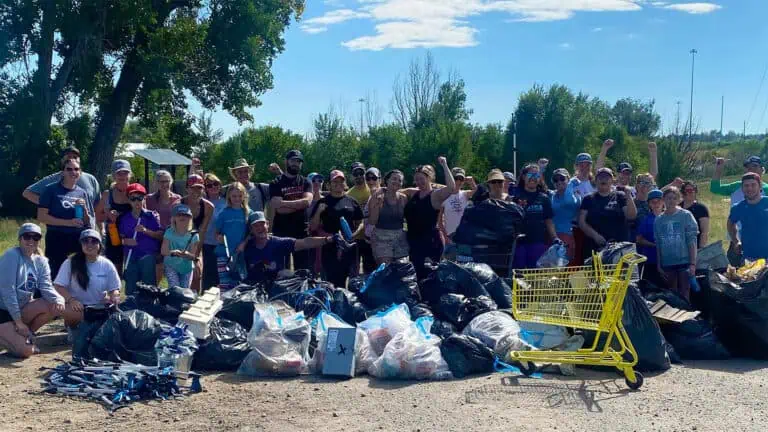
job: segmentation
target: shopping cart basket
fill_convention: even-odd
[[[642,386],[644,377],[633,369],[639,358],[622,324],[623,304],[632,273],[636,265],[647,260],[644,256],[633,253],[623,256],[617,265],[603,265],[599,255],[593,255],[592,266],[514,270],[512,299],[514,316],[518,321],[540,323],[593,331],[597,333],[591,346],[574,352],[560,351],[512,351],[507,354],[507,361],[519,363],[522,372],[528,376],[537,370],[534,362],[576,364],[598,366],[612,366],[624,374],[627,386],[634,390]],[[624,359],[627,353],[631,360]],[[606,332],[606,338],[599,337]]]

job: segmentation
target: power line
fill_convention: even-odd
[[[767,62],[763,72],[761,80],[758,89],[756,93],[751,107],[747,118],[747,123],[749,123],[751,119],[752,114],[755,107],[764,83],[766,76],[767,73],[768,75],[768,62]],[[765,114],[765,112],[762,113]],[[762,124],[762,119],[761,122]]]

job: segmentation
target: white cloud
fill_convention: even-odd
[[[603,28],[601,27],[596,27],[591,30],[591,31],[595,33],[598,32],[602,32],[603,30]]]
[[[558,45],[560,49],[566,50],[570,50],[572,47],[571,43],[565,42]]]
[[[706,13],[721,8],[713,3],[694,3],[672,4],[660,1],[636,0],[348,0],[343,3],[348,5],[355,1],[357,6],[332,10],[323,15],[306,20],[301,26],[302,30],[311,34],[327,31],[330,26],[356,19],[370,20],[374,25],[375,33],[360,36],[341,44],[351,50],[380,50],[389,48],[442,47],[465,47],[477,45],[477,29],[469,20],[480,15],[495,13],[509,14],[511,22],[545,22],[567,20],[582,12],[626,12],[639,11],[646,7],[666,8],[691,13]],[[328,3],[340,3],[340,0],[324,0]],[[597,32],[603,29],[599,27],[591,31]]]
[[[722,8],[720,5],[712,3],[696,2],[698,3],[689,3],[671,4],[663,6],[664,10],[665,9],[675,10],[692,14],[703,14],[710,13]]]

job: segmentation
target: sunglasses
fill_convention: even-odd
[[[134,202],[139,202],[144,201],[145,197],[144,195],[139,195],[141,196],[133,196],[129,197],[129,201]]]
[[[222,185],[219,183],[209,183],[205,184],[205,187],[209,189],[216,188],[220,187]]]
[[[692,193],[695,193],[696,191],[695,189],[691,188],[689,189],[682,190],[684,191],[682,192],[688,194]]]
[[[366,176],[366,180],[369,181],[374,181],[378,180],[378,177],[374,176]]]
[[[21,238],[26,241],[32,240],[36,242],[41,240],[41,235],[33,233],[26,233],[21,236]]]
[[[67,172],[80,172],[80,168],[76,167],[66,167],[65,170]]]
[[[567,180],[565,177],[559,176],[557,176],[553,178],[553,182],[555,183],[564,182]]]
[[[455,177],[455,181],[465,181],[465,177],[464,177],[458,176],[460,177]]]
[[[539,179],[541,177],[540,173],[527,173],[526,175],[527,179],[531,180],[535,179]]]
[[[645,181],[640,181],[639,180],[638,185],[647,186],[651,186],[652,184],[652,182],[643,180]]]
[[[501,185],[505,182],[502,180],[492,180],[488,182],[488,183],[492,185]]]
[[[322,184],[324,181],[324,179],[316,179],[312,181],[314,182],[312,183],[318,184]]]
[[[88,238],[83,239],[81,240],[81,244],[88,245],[96,245],[100,244],[100,240],[93,238],[88,237]]]
[[[359,177],[364,175],[364,172],[360,171],[355,171],[357,172],[353,172],[353,177]]]

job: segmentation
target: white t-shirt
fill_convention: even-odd
[[[451,195],[448,199],[444,201],[442,205],[444,217],[444,221],[445,229],[448,235],[454,234],[460,222],[464,212],[469,203],[469,191],[461,191]]]
[[[570,181],[575,195],[581,198],[585,197],[592,194],[595,190],[595,189],[590,181],[582,181],[578,179],[575,175]]]
[[[100,255],[95,262],[87,264],[89,279],[87,290],[83,289],[71,272],[71,258],[69,258],[63,263],[53,284],[65,287],[73,297],[85,306],[99,305],[103,303],[105,292],[109,292],[120,289],[121,283],[116,269],[112,262]]]

